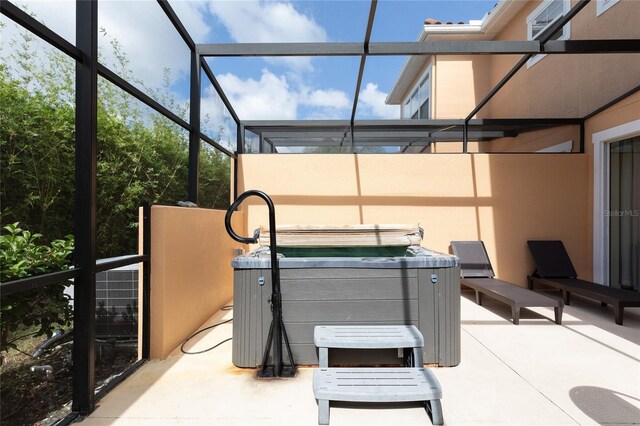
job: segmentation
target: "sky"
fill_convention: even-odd
[[[360,57],[295,57],[267,58],[253,57],[249,58],[207,58],[208,63],[241,120],[278,119],[350,119],[360,61]],[[170,0],[171,5],[196,43],[269,42],[363,42],[371,2],[362,0],[288,1],[264,1]],[[99,25],[102,29],[99,44],[101,62],[119,73],[112,41],[116,40],[120,51],[127,56],[130,73],[147,87],[162,88],[164,70],[170,71],[169,91],[181,103],[189,99],[189,51],[155,0],[99,0]],[[498,0],[412,0],[380,0],[377,6],[371,41],[416,41],[426,18],[457,22],[481,19]],[[384,102],[407,57],[368,57],[361,87],[356,119],[399,118],[399,106],[386,106]],[[75,42],[75,1],[42,0],[36,1],[15,0],[15,4],[27,10],[48,26],[71,42]],[[224,107],[212,88],[203,77],[202,111],[215,121],[225,114]],[[3,15],[2,40],[6,40],[19,30]]]

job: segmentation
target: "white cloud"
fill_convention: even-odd
[[[400,119],[400,114],[399,107],[396,105],[386,105],[384,101],[387,97],[387,93],[380,91],[377,84],[373,83],[367,83],[365,89],[360,91],[359,98],[358,107],[364,115],[372,116],[370,118],[395,119]]]
[[[21,0],[13,3],[22,9],[27,11],[27,13],[34,14],[37,20],[44,23],[47,27],[56,32],[71,43],[75,43],[75,1],[71,0],[57,0],[47,1]]]
[[[308,118],[345,118],[345,113],[351,106],[351,102],[345,92],[335,89],[314,89],[301,85],[292,85],[285,75],[276,75],[267,69],[263,69],[259,81],[251,78],[243,79],[231,73],[219,75],[218,79],[225,93],[239,116],[242,120],[278,119],[287,120],[299,119],[301,111],[305,106],[313,109]],[[220,119],[223,110],[219,99],[213,90],[209,90],[202,102],[202,110],[213,118]]]
[[[325,30],[312,19],[298,12],[291,3],[256,1],[210,1],[209,6],[210,11],[217,16],[225,26],[234,40],[238,42],[309,42],[326,41],[327,37]]]
[[[351,96],[338,89],[318,89],[304,84],[300,71],[312,70],[310,58],[270,58],[285,64],[291,72],[279,74],[264,68],[259,78],[241,78],[231,73],[217,76],[240,119],[289,119],[310,118],[327,119],[348,117],[352,103]],[[129,61],[128,67],[136,79],[140,79],[149,87],[162,87],[163,67],[171,68],[172,81],[188,78],[190,68],[189,49],[155,2],[101,0],[99,4],[99,25],[106,28],[108,36],[118,40]],[[171,4],[196,43],[205,41],[213,29],[206,19],[207,11],[215,14],[236,42],[325,42],[328,38],[326,31],[314,19],[299,12],[291,3],[280,1],[212,1],[196,2],[172,0]],[[75,36],[75,2],[67,0],[30,1],[27,6],[43,21],[73,43]],[[399,118],[398,106],[384,105],[385,94],[373,83],[369,83],[360,93],[359,112],[373,118]],[[202,99],[202,111],[210,115],[213,121],[224,122],[223,107],[216,95],[209,92]],[[108,43],[108,38],[100,37],[100,47],[105,65],[112,67],[116,54]],[[3,30],[3,41],[8,40],[10,35],[19,31],[11,22]],[[176,99],[188,100],[188,93],[175,93]],[[2,17],[3,22],[11,21]]]
[[[111,39],[117,40],[122,51],[126,56],[129,62],[126,67],[131,70],[133,78],[142,80],[146,86],[157,88],[163,87],[163,68],[171,68],[173,80],[185,77],[190,69],[190,51],[182,39],[175,30],[158,5],[151,2],[141,1],[126,2],[112,1],[100,1],[99,6],[99,27],[105,29],[107,36],[99,36],[99,49],[102,59],[107,66],[118,72],[116,57],[118,53],[110,44]]]
[[[245,1],[219,1],[213,0],[209,2],[209,11],[218,17],[229,33],[234,41],[242,43],[293,42],[327,42],[327,34],[324,28],[313,19],[297,11],[291,3],[285,2]],[[298,72],[312,70],[311,58],[305,57],[282,57],[278,58],[264,58],[269,63],[280,63]]]
[[[29,57],[28,65],[33,67],[35,71],[45,70],[52,73],[46,78],[59,80],[61,84],[68,75],[65,71],[73,72],[73,60],[61,54],[65,64],[64,71],[60,67],[58,63],[52,63],[50,57],[58,53],[57,49],[3,15],[0,15],[0,22],[4,25],[0,31],[0,62],[7,67],[7,72],[14,78],[18,79],[30,90],[36,90],[40,89],[31,69],[25,68],[20,56],[25,54]],[[75,43],[75,1],[32,1],[15,3],[18,7],[26,12],[71,43]],[[73,96],[73,92],[65,94]]]
[[[301,103],[311,106],[332,108],[339,109],[349,108],[351,106],[351,102],[345,92],[334,89],[330,89],[326,90],[312,90],[314,91],[303,90],[300,95],[301,99],[300,98]]]
[[[286,77],[278,76],[263,68],[260,80],[248,79],[244,80],[230,73],[217,76],[219,81],[236,112],[243,119],[250,119],[254,120],[265,119],[297,119],[298,94],[289,87]]]
[[[352,106],[352,102],[344,91],[333,89],[324,90],[320,89],[312,90],[304,86],[300,87],[299,104],[313,108],[304,119],[326,120],[331,119],[344,119],[348,117]]]
[[[200,43],[205,40],[212,29],[205,19],[204,19],[207,7],[206,8],[206,3],[200,1],[184,0],[171,0],[170,4],[195,43]]]
[[[141,80],[149,87],[158,88],[163,85],[163,68],[170,68],[173,81],[187,77],[190,69],[190,61],[189,50],[161,9],[155,1],[125,1],[101,0],[99,4],[99,26],[106,30],[108,37],[99,36],[99,49],[102,63],[115,71],[120,71],[114,64],[116,55],[110,43],[111,38],[118,41],[122,51],[129,60],[127,67],[135,78]],[[75,43],[75,1],[67,0],[33,0],[21,1],[16,4],[22,5],[40,21],[72,43]],[[210,32],[211,28],[205,20],[206,3],[180,1],[171,3],[181,20],[194,39],[203,38]],[[9,44],[5,41],[19,38],[19,33],[26,31],[3,16],[2,21],[8,24],[2,31],[2,40],[3,50]]]

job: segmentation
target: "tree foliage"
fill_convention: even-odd
[[[16,39],[5,41],[9,48],[0,55],[0,226],[6,225],[0,241],[2,261],[2,282],[69,268],[73,239],[59,239],[73,232],[75,172],[75,62],[55,49],[38,45],[33,35],[24,32]],[[96,205],[98,258],[136,253],[138,246],[138,208],[147,203],[174,203],[187,198],[188,154],[188,135],[186,131],[103,79],[99,79],[98,96],[98,149]],[[30,328],[38,334],[49,334],[54,327],[68,324],[71,318],[71,308],[60,284],[3,297],[1,319],[2,351],[14,346],[20,329]],[[202,207],[226,208],[229,202],[230,162],[226,155],[206,148],[200,155],[200,194]],[[178,103],[170,93],[170,70],[165,69],[165,86],[160,89],[146,88],[143,82],[135,79],[128,66],[128,60],[117,41],[111,40],[116,62],[109,67],[180,116],[186,117],[189,107]]]
[[[35,71],[34,58],[28,55],[33,38],[25,33],[23,42],[19,44],[14,40],[10,44],[18,69],[12,69],[5,63],[0,64],[0,150],[0,191],[3,225],[18,222],[23,223],[30,229],[61,237],[71,232],[74,190],[74,109],[69,102],[69,93],[73,88],[69,81],[61,79],[54,86],[50,70]],[[62,76],[71,73],[70,65],[59,56],[53,56],[50,66],[64,70]]]
[[[0,316],[0,353],[15,347],[18,341],[30,335],[51,335],[55,328],[70,325],[72,314],[68,296],[64,292],[64,287],[70,283],[61,283],[8,295],[2,297]],[[74,247],[73,236],[69,235],[63,240],[54,240],[48,245],[38,244],[42,235],[21,228],[17,222],[3,227],[4,232],[0,236],[0,281],[5,282],[40,274],[57,271],[68,268]]]
[[[72,233],[74,196],[75,114],[74,61],[53,49],[43,52],[33,46],[33,37],[25,32],[20,40],[9,40],[10,53],[5,52],[0,66],[0,187],[2,225],[18,222],[53,239]],[[138,207],[146,203],[173,203],[187,199],[188,154],[188,133],[176,124],[154,112],[106,80],[99,79],[98,102],[97,235],[98,257],[109,257],[137,252]],[[224,154],[212,149],[203,149],[200,156],[200,194],[202,207],[226,208],[229,202],[230,162]],[[171,75],[165,68],[165,86],[160,89],[145,88],[144,83],[136,79],[128,66],[129,61],[116,39],[111,41],[117,62],[109,66],[126,79],[179,115],[186,116],[189,108],[178,103],[169,91]]]

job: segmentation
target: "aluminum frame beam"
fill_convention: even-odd
[[[442,131],[410,131],[406,132],[402,131],[361,131],[357,129],[353,132],[356,137],[360,137],[372,140],[377,139],[415,139],[427,137],[452,136],[454,135],[461,137],[462,133],[460,130]],[[262,133],[263,137],[271,139],[282,139],[339,138],[343,137],[344,132],[334,131],[310,132],[297,131],[295,132],[271,132],[267,131]],[[518,133],[514,131],[493,130],[487,131],[480,130],[475,133],[482,133],[488,137],[492,138],[505,137],[512,137]]]
[[[77,47],[37,20],[21,9],[7,0],[3,0],[0,4],[0,12],[18,24],[53,46],[77,61],[82,61],[82,51]]]
[[[640,84],[620,96],[612,100],[606,104],[598,108],[585,116],[582,120],[585,121],[600,113],[621,101],[622,100],[632,95],[640,90]]]
[[[384,138],[373,136],[366,136],[355,131],[355,145],[404,146],[415,145],[421,143],[444,142],[458,142],[462,141],[462,131],[454,131],[448,132],[423,132],[420,136],[406,137],[396,135]],[[272,135],[265,139],[277,146],[342,146],[342,141],[337,137],[324,137],[288,138],[282,138]],[[468,133],[470,139],[476,141],[486,141],[499,138],[517,136],[519,132],[491,131],[473,131]]]
[[[537,53],[541,52],[540,42],[534,41],[433,41],[429,42],[371,42],[367,50],[363,44],[351,42],[280,43],[220,43],[198,44],[195,49],[204,57],[212,56],[217,57],[261,57],[294,56],[359,56],[363,55],[374,56],[435,55],[502,54],[514,54]]]
[[[370,42],[368,56],[413,55],[489,55],[502,54],[506,55],[519,54],[606,54],[629,53],[640,53],[640,40],[634,39],[608,39],[606,40],[551,40],[544,43],[536,40],[528,41],[447,41],[403,42]]]
[[[13,293],[17,293],[31,289],[43,287],[53,284],[59,283],[66,280],[74,279],[79,275],[80,269],[71,269],[67,270],[44,274],[39,276],[27,277],[22,279],[14,280],[4,283],[0,283],[0,290],[3,297]]]
[[[300,138],[298,139],[313,137],[319,138],[323,137],[328,138],[342,138],[344,135],[344,131],[331,131],[266,131],[262,133],[264,137],[269,138],[281,139],[282,138]],[[365,131],[355,130],[355,135],[360,136],[378,138],[390,138],[394,137],[407,138],[415,138],[424,137],[429,133],[425,131],[410,131],[406,132],[390,131]]]
[[[202,57],[271,57],[288,56],[292,57],[305,56],[363,56],[452,55],[513,55],[517,54],[532,55],[541,53],[552,54],[597,54],[640,53],[640,41],[636,39],[611,39],[609,40],[577,40],[521,41],[436,41],[414,42],[370,42],[367,49],[363,44],[350,42],[336,43],[235,43],[197,44],[196,49]]]
[[[548,41],[542,45],[542,53],[547,54],[613,54],[636,53],[640,53],[640,39],[608,39],[606,40],[552,40]]]
[[[240,120],[238,116],[215,76],[209,65],[206,61],[205,58],[201,57],[201,65],[206,75],[210,82],[213,86],[216,92],[220,97],[223,103],[229,112],[236,124],[236,125],[240,125]]]
[[[246,129],[256,133],[275,132],[281,133],[292,132],[344,132],[349,130],[350,122],[346,120],[251,120],[241,122]],[[394,130],[403,131],[425,131],[444,128],[463,127],[465,119],[418,119],[404,120],[398,119],[396,120],[354,120],[354,132],[383,130],[390,131]],[[472,127],[534,127],[568,125],[575,125],[580,124],[582,118],[538,118],[530,119],[513,118],[509,119],[470,119],[467,124]]]
[[[170,120],[172,121],[186,130],[190,130],[190,124],[136,87],[131,84],[102,64],[98,63],[97,68],[98,74],[119,88]]]
[[[196,51],[203,57],[240,57],[293,56],[359,56],[364,54],[363,44],[354,42],[311,42],[307,43],[220,43],[196,44]]]
[[[208,136],[201,132],[200,135],[200,139],[201,139],[214,148],[232,158],[236,158],[235,154],[230,151],[212,139]]]
[[[156,0],[178,33],[182,38],[191,51],[194,52],[196,48],[196,44],[195,43],[173,9],[167,0]]]

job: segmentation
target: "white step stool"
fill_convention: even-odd
[[[319,351],[319,369],[314,370],[313,383],[314,394],[318,402],[318,425],[328,425],[330,417],[330,401],[371,402],[397,402],[422,401],[434,425],[440,425],[444,423],[441,404],[442,392],[441,386],[431,370],[423,368],[423,351],[424,339],[417,327],[410,325],[386,325],[384,326],[316,326],[314,330],[314,341]],[[410,368],[328,368],[328,348],[359,349],[378,349],[397,348],[410,349],[412,354]]]
[[[313,383],[314,394],[318,402],[319,409],[318,416],[318,425],[328,425],[330,417],[330,401],[371,402],[396,402],[423,401],[427,410],[431,412],[432,424],[437,425],[443,425],[443,417],[441,405],[442,391],[440,384],[431,371],[425,368],[322,368],[314,370]]]
[[[315,326],[314,331],[314,342],[319,350],[319,368],[328,368],[328,348],[357,349],[376,349],[399,348],[410,348],[413,354],[411,367],[423,367],[423,353],[424,339],[417,327],[410,325],[355,326]]]

